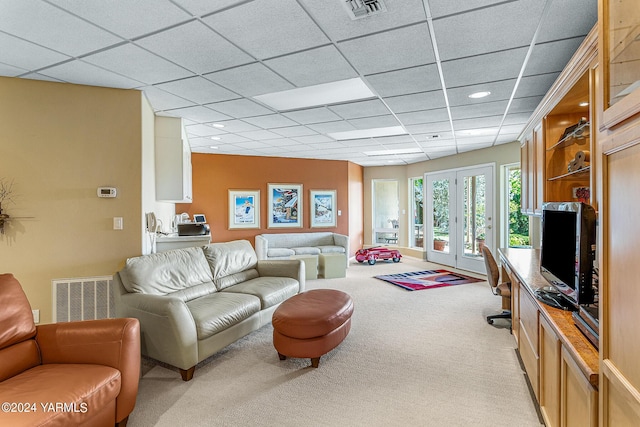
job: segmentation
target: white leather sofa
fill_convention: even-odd
[[[184,381],[192,379],[196,364],[242,337],[270,322],[274,311],[286,299],[305,290],[304,264],[299,260],[258,260],[255,252],[249,241],[240,240],[226,243],[215,243],[200,247],[185,248],[128,259],[124,268],[114,275],[114,298],[117,317],[133,317],[139,319],[141,327],[141,354],[179,368]]]
[[[345,254],[345,262],[349,257],[349,240],[348,236],[330,232],[311,232],[307,233],[277,233],[256,235],[255,240],[255,248],[258,259],[263,260],[288,259],[294,255],[318,255],[322,253],[340,253]]]

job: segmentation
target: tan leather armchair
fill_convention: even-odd
[[[23,426],[104,426],[125,425],[135,405],[140,373],[140,328],[138,319],[124,318],[62,323],[35,326],[30,305],[18,280],[11,274],[0,274],[0,405],[0,425]]]

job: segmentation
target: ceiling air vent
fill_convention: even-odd
[[[382,1],[383,0],[340,0],[343,4],[349,15],[352,20],[359,19],[378,14],[386,11],[386,7]]]

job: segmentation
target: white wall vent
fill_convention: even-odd
[[[381,13],[386,11],[386,7],[382,0],[340,0],[345,8],[351,19],[354,20],[363,18]]]
[[[115,317],[115,308],[111,292],[111,288],[113,285],[113,276],[101,276],[99,277],[76,278],[66,279],[52,279],[53,322],[62,322],[111,318]]]

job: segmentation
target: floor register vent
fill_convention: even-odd
[[[53,322],[63,322],[83,320],[105,319],[115,317],[115,307],[110,289],[113,285],[113,280],[112,276],[103,276],[99,277],[94,277],[63,279],[52,279]]]
[[[381,13],[386,12],[386,7],[382,1],[383,0],[340,0],[352,20],[360,19]]]

